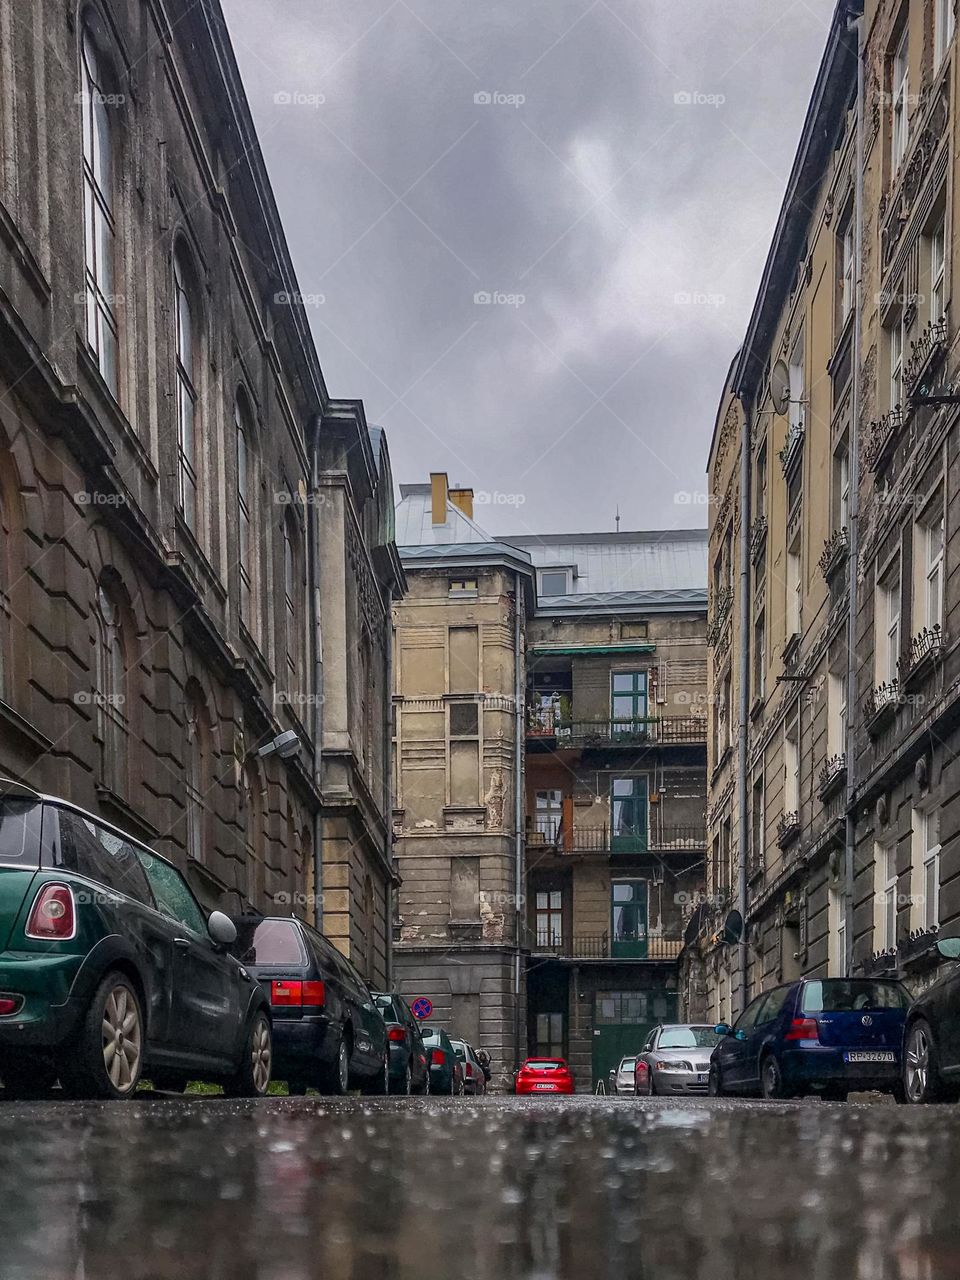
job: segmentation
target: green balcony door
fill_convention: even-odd
[[[648,953],[648,893],[646,881],[640,880],[614,881],[611,886],[611,908],[612,912],[611,931],[613,957],[645,958]]]
[[[632,739],[647,732],[647,695],[648,691],[647,672],[614,672],[611,677],[611,734],[613,738],[624,737]]]
[[[632,853],[646,851],[648,844],[648,785],[645,775],[625,778],[614,778],[611,782],[611,851],[615,853]]]

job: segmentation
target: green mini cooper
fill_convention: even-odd
[[[29,1096],[53,1087],[57,1080],[70,1097],[127,1098],[133,1094],[143,1073],[160,1089],[182,1090],[191,1078],[220,1082],[235,1096],[265,1095],[271,1078],[272,1041],[269,999],[254,977],[226,950],[236,939],[235,923],[218,911],[206,917],[178,868],[118,829],[60,799],[40,795],[19,784],[0,779],[0,1076],[9,1095]]]

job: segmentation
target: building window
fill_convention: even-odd
[[[877,843],[874,852],[875,914],[874,918],[875,936],[874,951],[883,952],[894,950],[897,944],[898,875],[896,861],[896,845],[887,846]]]
[[[786,576],[786,638],[788,642],[795,636],[800,635],[801,625],[801,537],[799,531],[787,551]]]
[[[839,888],[831,886],[828,892],[828,977],[843,976],[845,967],[846,931],[845,904],[843,894]]]
[[[559,889],[536,892],[536,934],[538,947],[561,947],[563,942],[562,893]]]
[[[244,826],[244,865],[241,883],[245,882],[247,897],[251,904],[259,908],[265,905],[262,900],[266,890],[266,878],[263,854],[263,791],[259,773],[253,761],[248,761],[243,772]]]
[[[906,153],[909,139],[909,84],[908,29],[905,25],[892,60],[891,73],[891,95],[893,105],[891,131],[891,171],[895,176]]]
[[[805,422],[805,336],[802,329],[792,348],[789,364],[789,431],[791,437],[798,432],[803,430]]]
[[[922,578],[919,583],[921,597],[917,602],[916,616],[926,628],[932,629],[941,625],[943,609],[944,555],[944,541],[945,525],[942,498],[939,494],[930,505],[917,525],[917,540]]]
[[[799,810],[800,792],[800,727],[799,716],[795,716],[791,723],[784,730],[783,750],[784,772],[784,814],[797,814]]]
[[[251,481],[251,433],[248,415],[239,395],[235,401],[234,409],[237,461],[238,566],[240,587],[240,615],[246,626],[253,632],[253,570],[255,550],[252,516],[253,495]]]
[[[761,870],[765,864],[765,782],[762,775],[754,781],[751,796],[751,870],[755,872]]]
[[[564,1016],[562,1012],[536,1013],[536,1041],[534,1051],[536,1056],[546,1058],[559,1058],[564,1057]]]
[[[611,674],[611,710],[615,730],[620,729],[636,732],[645,724],[647,713],[647,692],[648,680],[646,671],[640,672],[616,672]]]
[[[727,817],[722,821],[718,841],[718,889],[721,895],[727,895],[732,889],[732,828],[731,819]]]
[[[455,579],[450,579],[448,585],[448,594],[452,596],[457,595],[476,595],[478,590],[478,580],[475,578],[459,578]]]
[[[753,683],[755,699],[762,699],[765,695],[766,643],[765,613],[761,610],[754,623],[753,665]]]
[[[851,208],[847,210],[838,230],[838,295],[840,326],[843,327],[853,310],[855,295],[854,266],[854,228]]]
[[[102,582],[97,587],[96,603],[95,692],[96,730],[100,748],[100,771],[102,784],[117,792],[122,792],[127,760],[127,744],[126,691],[127,663],[125,658],[122,614],[119,602],[111,587]]]
[[[953,38],[955,22],[954,9],[955,0],[935,0],[934,27],[934,70],[938,69],[942,64],[947,54],[951,42]]]
[[[930,321],[937,324],[945,315],[946,309],[946,287],[945,282],[946,266],[945,220],[942,216],[929,237],[930,263]]]
[[[904,341],[904,313],[901,309],[887,329],[887,334],[889,369],[889,408],[892,410],[902,405],[904,393],[903,381]]]
[[[843,674],[830,671],[827,677],[828,716],[827,721],[827,753],[829,758],[844,754],[846,749],[847,715],[846,681]]]
[[[200,862],[205,862],[205,830],[206,796],[210,787],[210,724],[205,702],[198,689],[188,690],[186,709],[186,750],[185,773],[186,823],[186,849],[188,857]]]
[[[936,928],[940,922],[939,902],[940,890],[940,861],[939,808],[926,810],[914,809],[912,813],[911,902],[911,929],[927,931]]]
[[[767,445],[765,439],[758,449],[756,460],[755,477],[755,517],[762,517],[766,511],[767,485]]]
[[[648,795],[647,779],[644,775],[612,779],[610,796],[612,821],[611,838],[611,851],[616,852],[639,852],[646,849],[648,825],[647,817]]]
[[[833,465],[833,526],[835,530],[849,527],[850,478],[849,449],[845,440],[834,454]]]
[[[547,843],[553,843],[557,840],[561,826],[563,807],[561,790],[542,790],[536,792],[535,801],[535,830],[543,839]]]
[[[545,597],[566,595],[571,593],[571,584],[572,574],[569,569],[540,570],[538,576],[538,595]]]
[[[198,536],[199,522],[198,512],[199,470],[197,446],[198,427],[197,358],[195,347],[195,323],[188,269],[181,250],[174,255],[175,311],[176,319],[176,361],[178,448],[178,493],[179,505],[186,525],[194,535]]]
[[[86,340],[104,380],[114,396],[118,393],[118,330],[115,287],[116,227],[114,200],[113,149],[109,111],[117,96],[108,92],[104,66],[98,54],[91,31],[87,26],[83,33],[81,51],[81,73],[82,89],[80,95],[82,134],[85,250],[85,282]]]
[[[613,956],[642,956],[646,954],[648,929],[648,905],[647,882],[642,880],[616,881],[611,884],[611,907],[612,949]]]
[[[897,679],[900,653],[901,599],[901,580],[899,558],[893,564],[879,580],[876,602],[877,615],[876,628],[876,675],[878,684],[893,682]]]
[[[477,737],[479,733],[479,705],[475,702],[451,702],[449,706],[449,730],[451,738]]]
[[[295,691],[299,667],[300,638],[297,617],[297,601],[301,586],[301,580],[299,572],[299,550],[297,536],[291,515],[287,515],[283,522],[284,603],[286,665],[291,691]]]

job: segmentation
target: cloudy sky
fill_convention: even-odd
[[[611,529],[618,504],[624,529],[703,525],[706,455],[723,379],[748,317],[826,34],[831,0],[222,0],[331,394],[364,399],[369,420],[387,427],[396,481],[422,481],[440,469],[487,500],[476,515],[492,533]]]

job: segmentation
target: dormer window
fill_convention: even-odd
[[[572,594],[572,585],[573,571],[569,568],[552,568],[540,570],[538,576],[538,592],[541,597],[551,597]]]

